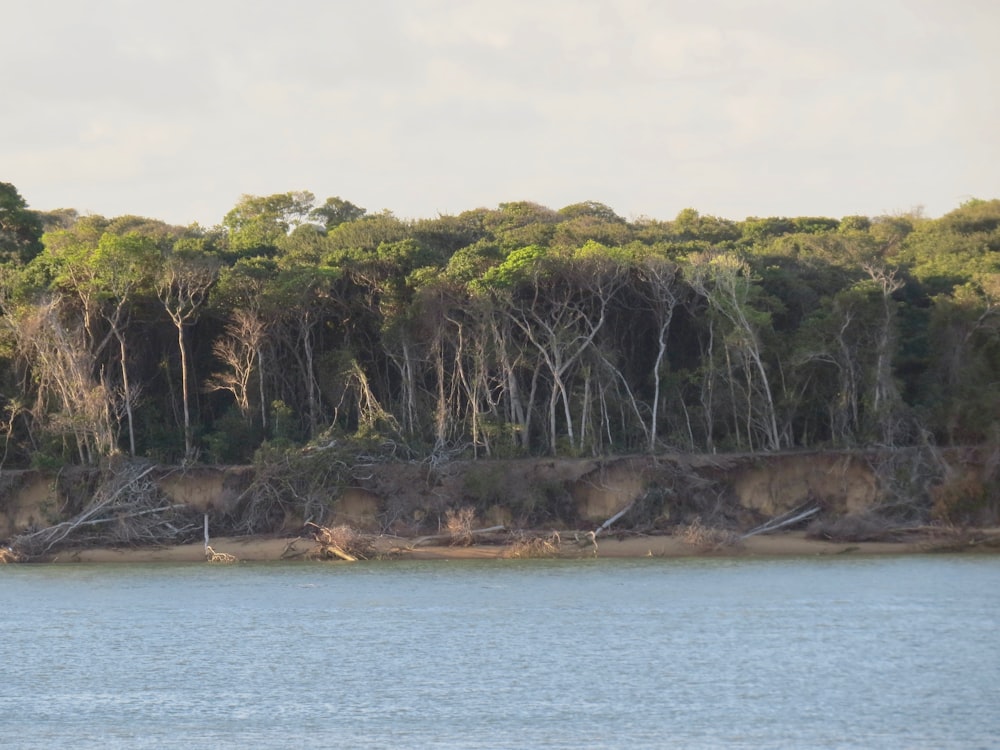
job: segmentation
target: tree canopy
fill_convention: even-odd
[[[152,218],[81,216],[73,209],[33,212],[12,184],[0,183],[0,415],[7,464],[90,463],[120,451],[164,461],[246,462],[262,447],[335,439],[387,440],[410,456],[590,455],[647,451],[772,451],[799,448],[1000,442],[1000,200],[971,200],[944,216],[752,217],[736,221],[684,209],[673,220],[625,219],[603,203],[588,201],[553,209],[523,200],[415,221],[369,211],[337,196],[318,205],[308,190],[242,198],[215,228],[175,227]]]

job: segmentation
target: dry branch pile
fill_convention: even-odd
[[[506,552],[504,557],[519,559],[554,557],[559,554],[561,543],[561,536],[556,530],[546,536],[534,536],[521,533],[514,537]]]
[[[239,536],[273,532],[306,522],[323,525],[328,519],[333,505],[344,486],[357,486],[372,476],[375,466],[395,460],[401,448],[391,441],[384,441],[364,452],[363,447],[349,441],[340,442],[332,439],[322,444],[314,444],[301,449],[261,448],[256,455],[253,481],[241,494],[231,511],[218,522],[224,533]]]
[[[316,559],[338,559],[352,562],[361,559],[366,559],[375,553],[375,547],[370,537],[361,533],[349,526],[344,525],[336,526],[331,528],[311,523],[306,523],[306,528],[311,531],[314,540],[319,546],[309,555]]]
[[[10,545],[13,553],[28,559],[72,547],[148,546],[186,543],[195,540],[201,528],[201,514],[184,504],[172,504],[150,477],[155,466],[125,463],[107,471],[101,478],[89,500],[78,514],[69,520],[45,528],[23,533],[13,538]]]
[[[684,542],[704,551],[710,551],[732,546],[739,544],[740,536],[730,530],[715,526],[710,526],[703,523],[700,517],[695,517],[690,524],[678,527],[678,534]]]
[[[475,519],[475,510],[468,506],[453,510],[446,510],[445,525],[447,530],[451,537],[449,543],[454,546],[470,546],[473,542],[473,527]]]

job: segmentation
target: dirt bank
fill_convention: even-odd
[[[440,463],[387,461],[330,470],[331,461],[320,452],[301,455],[292,470],[274,475],[274,467],[168,467],[131,463],[100,469],[75,468],[53,473],[30,471],[0,473],[0,539],[31,559],[204,560],[203,517],[209,524],[214,547],[244,560],[296,559],[308,539],[296,540],[309,520],[331,527],[348,527],[375,540],[378,556],[443,557],[511,557],[514,536],[526,529],[561,529],[565,535],[598,531],[600,556],[758,555],[908,552],[926,549],[928,540],[898,530],[923,528],[932,537],[954,529],[1000,527],[997,451],[984,449],[950,450],[904,449],[891,451],[844,451],[710,455],[671,454],[577,459],[457,460]],[[467,528],[499,527],[511,537],[469,547],[412,545],[414,539],[442,533],[462,512]],[[730,542],[752,530],[805,510],[809,517],[780,530],[790,533],[755,535],[735,545]],[[556,555],[587,555],[593,550],[562,544]],[[692,528],[712,533],[691,544]]]

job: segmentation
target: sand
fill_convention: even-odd
[[[808,539],[803,531],[754,536],[736,544],[713,548],[698,547],[677,536],[630,536],[622,538],[609,537],[598,539],[597,557],[608,558],[658,557],[662,558],[707,557],[739,558],[808,556],[913,554],[946,551],[1000,551],[1000,528],[977,532],[976,543],[956,542],[956,537],[926,534],[898,542],[865,542],[847,543]],[[64,551],[47,558],[47,562],[64,563],[82,562],[107,563],[205,562],[205,547],[201,542],[161,548],[121,549],[98,548]],[[243,538],[213,538],[210,543],[216,552],[226,553],[243,562],[301,561],[310,559],[318,547],[311,539],[292,537],[247,537]],[[437,546],[413,546],[413,540],[383,535],[375,540],[378,559],[414,559],[431,560],[498,559],[511,557],[515,550],[507,545]],[[557,557],[586,558],[595,556],[593,549],[564,543]]]

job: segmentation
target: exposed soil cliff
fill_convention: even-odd
[[[341,480],[309,485],[309,492],[285,488],[255,467],[146,467],[135,475],[150,507],[130,506],[129,512],[149,518],[160,510],[184,513],[184,522],[170,526],[186,530],[173,541],[190,541],[200,534],[199,518],[207,513],[217,534],[295,532],[307,521],[347,525],[366,532],[410,536],[440,531],[450,510],[471,509],[477,526],[593,529],[624,510],[614,529],[662,530],[698,521],[742,531],[795,508],[815,508],[814,522],[873,515],[916,523],[933,521],[988,526],[1000,522],[997,452],[983,449],[944,452],[913,449],[887,452],[821,452],[743,455],[666,455],[583,459],[541,459],[455,461],[441,463],[387,462],[336,475]],[[100,492],[110,508],[141,491],[136,480],[121,481],[109,489],[108,476],[125,476],[121,470],[74,469],[61,472],[9,471],[0,472],[0,541],[77,518]],[[123,532],[111,542],[142,544],[148,537]],[[90,526],[114,526],[114,519],[90,520]]]

